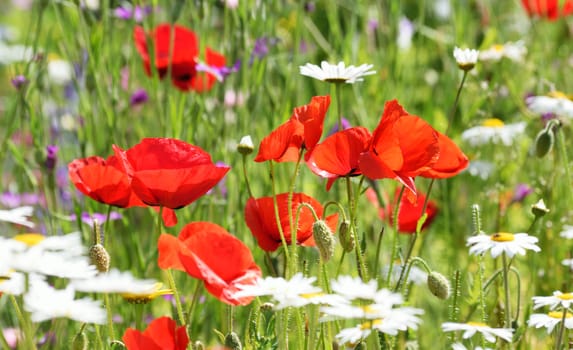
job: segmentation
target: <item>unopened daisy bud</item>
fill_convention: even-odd
[[[455,47],[453,54],[458,66],[461,70],[468,71],[473,69],[478,60],[479,55],[479,51],[474,49],[462,49]]]
[[[239,338],[237,334],[233,332],[231,332],[226,335],[225,340],[225,347],[226,347],[232,350],[242,350],[242,345]]]
[[[80,330],[73,339],[72,344],[72,350],[87,350],[89,344],[88,339],[84,332]]]
[[[266,302],[260,305],[260,310],[263,311],[270,311],[274,309],[274,304],[269,302]]]
[[[551,127],[545,128],[538,133],[535,140],[535,155],[539,158],[541,158],[551,151],[554,143],[554,133]]]
[[[438,272],[434,271],[428,274],[427,281],[427,285],[432,294],[439,298],[444,300],[448,298],[450,294],[450,282],[445,276]]]
[[[339,237],[340,243],[345,252],[351,252],[355,247],[355,241],[350,228],[350,222],[347,220],[343,220],[340,225],[339,228]]]
[[[237,151],[243,155],[248,155],[252,153],[254,149],[254,147],[252,139],[250,135],[249,135],[242,137],[238,145],[237,146]]]
[[[542,198],[539,201],[531,206],[531,210],[533,214],[537,217],[542,217],[550,211],[551,210],[547,208]]]
[[[203,350],[205,349],[204,344],[200,341],[196,341],[193,345],[193,349],[196,350]]]
[[[94,244],[96,245],[91,246],[89,250],[89,254],[90,260],[92,265],[96,266],[98,271],[104,273],[109,271],[110,263],[110,257],[103,245],[99,244]]]
[[[328,261],[334,254],[335,245],[335,241],[333,237],[332,233],[325,221],[321,220],[316,220],[313,225],[313,237],[320,254],[321,258],[324,262]]]

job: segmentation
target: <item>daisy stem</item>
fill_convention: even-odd
[[[14,295],[9,295],[10,300],[14,309],[16,315],[20,323],[23,330],[25,342],[28,343],[25,349],[36,350],[36,345],[34,339],[32,328],[31,320],[27,316],[27,314],[22,313],[17,300]]]
[[[406,187],[402,185],[394,210],[392,218],[393,222],[394,230],[394,235],[393,239],[392,246],[391,260],[389,266],[388,273],[386,277],[386,281],[385,285],[390,287],[390,281],[391,279],[394,262],[396,260],[396,256],[398,251],[398,219],[400,204],[402,197]]]
[[[108,328],[109,335],[110,339],[115,340],[115,334],[113,324],[113,317],[112,310],[110,302],[110,298],[108,293],[104,293],[104,301],[106,309]]]
[[[446,137],[453,123],[454,118],[459,101],[460,95],[468,73],[468,71],[463,71],[463,76],[457,91],[453,106],[449,116],[448,123],[446,130],[444,134]]]
[[[343,129],[342,119],[341,106],[341,96],[340,87],[341,83],[335,83],[334,86],[337,103],[337,107],[338,127],[338,131],[342,131]]]
[[[275,218],[281,241],[285,255],[286,264],[289,266],[290,259],[289,255],[288,246],[283,229],[281,223],[278,204],[277,197],[273,161],[269,161],[269,171],[271,179],[272,195]]]
[[[568,157],[565,142],[565,137],[561,127],[557,127],[557,144],[561,159],[563,163],[561,168],[564,168],[566,181],[565,179],[567,191],[566,189],[570,201],[573,201],[573,195],[570,184],[571,178],[571,173],[570,173]]]
[[[134,305],[135,311],[135,319],[136,325],[135,325],[137,330],[143,330],[143,305],[136,304]]]
[[[511,328],[511,313],[510,306],[509,283],[509,278],[508,273],[509,267],[507,261],[507,257],[504,251],[502,255],[503,271],[502,269],[503,275],[504,290],[505,302],[505,328]]]
[[[349,175],[346,178],[346,182],[348,201],[350,210],[350,225],[351,235],[353,235],[355,243],[355,251],[358,264],[358,270],[359,274],[363,281],[368,281],[367,271],[362,254],[360,246],[360,242],[356,231],[355,220],[355,199],[353,194],[351,181]]]
[[[561,319],[560,326],[555,345],[555,350],[560,350],[563,339],[564,332],[565,328],[565,323],[568,309],[567,308],[563,308],[562,318]]]
[[[247,174],[246,163],[246,155],[242,155],[242,166],[243,174],[248,192],[250,198],[254,198],[252,190],[250,184]]]

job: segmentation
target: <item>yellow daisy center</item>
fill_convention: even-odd
[[[317,292],[313,293],[304,293],[300,295],[302,298],[309,299],[320,296],[325,295],[323,292]]]
[[[547,94],[549,97],[558,98],[569,99],[569,96],[564,93],[565,92],[557,91],[552,91]]]
[[[496,242],[509,242],[514,240],[514,235],[510,233],[502,232],[498,232],[500,233],[496,233],[490,236],[491,240],[495,241]]]
[[[486,327],[488,326],[484,323],[480,322],[476,322],[470,321],[471,322],[467,322],[466,324],[471,326],[480,327]]]
[[[367,329],[371,329],[373,326],[378,325],[382,323],[382,319],[375,319],[377,320],[367,321],[358,326],[362,330]]]
[[[548,313],[548,316],[552,318],[561,319],[563,316],[563,312],[561,311],[552,311]],[[573,314],[567,312],[565,318],[569,318],[573,317]]]
[[[564,294],[557,295],[557,299],[558,298],[562,300],[569,300],[573,299],[573,293],[562,293]]]
[[[505,46],[501,44],[497,44],[492,46],[492,49],[498,52],[503,51],[504,47]]]
[[[162,295],[166,295],[173,294],[173,291],[170,289],[161,289],[163,285],[161,282],[157,282],[149,292],[145,293],[124,293],[120,294],[122,298],[129,302],[133,304],[146,304],[155,298]]]
[[[14,240],[21,242],[25,244],[30,247],[36,245],[45,239],[45,236],[39,233],[27,233],[25,234],[20,234],[13,237]]]
[[[488,127],[503,127],[504,125],[503,121],[499,119],[495,118],[489,118],[485,120],[484,121],[482,124],[483,126]]]

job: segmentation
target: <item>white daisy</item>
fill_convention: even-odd
[[[149,279],[147,280],[138,280],[128,271],[122,272],[116,269],[113,269],[106,273],[99,274],[95,277],[77,280],[72,280],[70,284],[76,291],[99,293],[131,293],[135,294],[142,293],[146,293],[156,285],[157,281]]]
[[[572,271],[573,269],[573,259],[565,259],[561,261],[562,265],[569,267]]]
[[[42,281],[30,284],[30,291],[24,295],[24,306],[25,310],[31,313],[31,318],[33,322],[39,322],[60,317],[64,317],[81,322],[90,323],[104,324],[106,319],[106,311],[101,307],[101,303],[88,298],[74,299],[74,290],[69,285],[66,289],[60,290],[55,289]]]
[[[490,251],[492,257],[495,258],[504,252],[511,259],[515,254],[525,255],[526,250],[532,250],[538,253],[541,249],[536,245],[538,239],[525,233],[519,233],[515,234],[507,233],[497,233],[490,235],[480,234],[468,238],[467,242],[467,246],[470,246],[469,253],[475,255],[484,253]]]
[[[413,23],[406,17],[402,16],[398,23],[398,33],[396,43],[399,49],[403,51],[407,51],[411,47],[412,43],[412,39],[415,32],[415,28]]]
[[[278,277],[268,277],[263,279],[259,278],[254,285],[237,285],[239,291],[232,295],[236,298],[242,298],[252,296],[271,296],[276,302],[274,309],[279,310],[288,307],[301,307],[310,304],[335,303],[340,303],[344,300],[338,296],[328,295],[323,293],[322,289],[313,285],[317,277],[304,277],[301,273],[297,273],[289,280]]]
[[[467,141],[470,145],[475,146],[490,143],[490,142],[496,144],[500,142],[507,146],[512,145],[514,139],[523,134],[525,130],[526,124],[525,122],[520,122],[506,125],[499,119],[492,118],[484,121],[483,125],[470,128],[464,131],[461,136],[462,140]]]
[[[560,306],[560,307],[565,308],[569,308],[573,301],[573,293],[563,293],[559,291],[554,291],[552,296],[534,296],[532,299],[534,303],[534,310],[544,306],[549,306],[551,310],[553,310]]]
[[[358,299],[367,300],[374,300],[384,299],[391,304],[400,304],[404,301],[399,293],[392,293],[384,289],[379,291],[378,289],[376,280],[371,280],[367,282],[363,282],[359,277],[343,276],[339,276],[339,278],[331,281],[331,288],[334,294],[335,293],[350,301]]]
[[[59,59],[53,59],[48,62],[47,67],[48,78],[55,84],[60,85],[64,85],[72,81],[73,75],[74,73],[73,66],[67,61]]]
[[[513,329],[507,328],[491,328],[485,324],[476,322],[460,323],[447,322],[442,324],[442,329],[444,332],[457,331],[464,331],[462,338],[467,339],[473,337],[477,333],[481,333],[486,341],[492,343],[496,343],[496,337],[503,339],[508,342],[511,342],[513,334]]]
[[[502,45],[498,44],[484,50],[481,50],[479,54],[479,61],[498,61],[505,57],[513,61],[518,62],[522,62],[527,52],[524,41],[518,41],[516,42],[508,42]]]
[[[242,154],[246,155],[251,153],[254,149],[254,145],[252,139],[250,135],[248,135],[242,137],[237,146],[237,150]]]
[[[407,282],[412,283],[416,285],[422,285],[426,284],[428,274],[423,270],[414,265],[415,266],[411,266],[410,271]],[[390,278],[391,283],[393,284],[397,283],[403,268],[403,266],[398,263],[395,263],[392,269],[392,275]],[[385,277],[387,275],[389,270],[389,266],[384,266],[381,273]]]
[[[569,225],[564,225],[562,226],[562,230],[560,233],[560,237],[567,239],[573,239],[573,226]]]
[[[0,210],[0,221],[8,222],[32,228],[36,225],[28,219],[33,215],[33,210],[34,210],[32,206],[24,206],[16,208],[7,210]]]
[[[344,62],[340,62],[336,65],[331,64],[323,60],[320,67],[316,65],[308,63],[305,65],[300,67],[300,75],[308,76],[318,80],[335,83],[354,83],[359,81],[363,81],[364,76],[375,74],[377,71],[371,71],[373,64],[363,64],[357,67],[351,66],[346,67]]]
[[[393,336],[397,335],[399,331],[405,331],[408,329],[417,329],[419,324],[421,323],[421,319],[418,316],[422,314],[424,310],[406,307],[390,310],[384,317],[367,321],[354,327],[341,330],[335,337],[340,344],[355,345],[361,340],[366,338],[374,330]]]
[[[453,53],[453,55],[460,69],[465,70],[470,70],[474,67],[478,60],[479,55],[479,51],[474,49],[461,49],[455,46]]]
[[[471,160],[466,170],[470,175],[480,177],[483,181],[489,178],[495,169],[494,164],[488,161],[476,160]]]
[[[453,343],[452,345],[452,349],[455,350],[469,350],[461,343]],[[475,347],[474,346],[473,350],[494,350],[491,348],[483,348],[479,346]]]
[[[535,113],[542,114],[552,113],[556,115],[566,117],[573,118],[573,101],[570,100],[567,95],[563,94],[564,93],[554,91],[547,96],[533,96],[527,97],[525,101],[527,106],[531,111]]]
[[[18,272],[12,272],[8,274],[0,277],[0,292],[5,293],[11,295],[20,295],[26,292],[26,275],[22,273]],[[28,274],[28,283],[34,283],[39,280],[44,281],[46,277],[42,275],[34,274]]]
[[[563,317],[563,311],[552,311],[546,314],[532,314],[529,319],[527,323],[529,327],[540,328],[545,327],[547,330],[547,334],[550,334],[556,325],[560,323]],[[573,329],[573,314],[567,312],[565,320],[565,328],[569,329]]]

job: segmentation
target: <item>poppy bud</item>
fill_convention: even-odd
[[[77,335],[73,338],[72,345],[72,350],[87,350],[88,348],[89,343],[87,337],[83,331],[83,330],[76,334]]]
[[[254,149],[254,147],[252,139],[250,135],[249,135],[242,137],[238,145],[237,146],[237,151],[243,155],[248,155],[252,153]]]
[[[121,341],[117,340],[112,340],[110,343],[110,349],[113,350],[121,350],[126,349],[126,348],[125,344]]]
[[[274,309],[274,304],[269,302],[266,302],[260,305],[260,310],[263,311],[269,311]]]
[[[91,246],[89,250],[89,255],[91,264],[96,266],[98,271],[104,273],[109,271],[110,263],[110,256],[102,244],[96,244]]]
[[[448,298],[450,294],[450,283],[448,279],[443,275],[436,271],[432,271],[432,272],[428,274],[427,281],[427,285],[431,293],[437,297],[444,300]]]
[[[539,158],[543,157],[552,149],[554,142],[554,133],[551,127],[545,128],[538,133],[535,140],[535,155]]]
[[[354,237],[353,236],[350,229],[350,222],[347,220],[343,220],[340,225],[339,228],[339,235],[340,243],[343,248],[345,252],[350,252],[354,249],[355,245]]]
[[[230,349],[233,350],[242,350],[242,345],[239,338],[237,334],[233,332],[229,332],[225,338],[225,346]]]
[[[321,258],[324,262],[328,261],[334,254],[335,242],[331,231],[326,222],[322,220],[314,221],[313,228],[313,237],[320,254]]]

